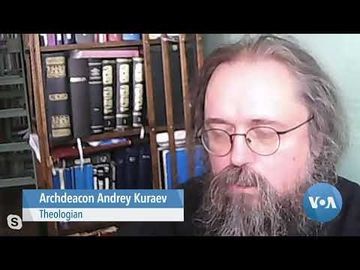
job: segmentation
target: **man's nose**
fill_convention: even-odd
[[[255,153],[251,151],[246,142],[246,138],[244,136],[236,135],[234,136],[233,137],[233,143],[231,151],[231,160],[232,164],[239,167],[245,164],[250,163],[254,160],[254,157]]]

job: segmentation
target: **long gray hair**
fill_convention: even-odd
[[[300,86],[301,98],[310,113],[315,118],[310,122],[309,133],[310,149],[314,168],[312,168],[315,173],[321,168],[321,174],[312,176],[316,179],[320,181],[324,178],[333,183],[336,182],[335,167],[348,142],[348,131],[344,113],[336,93],[336,87],[332,81],[312,56],[302,48],[298,44],[294,38],[276,35],[267,35],[246,35],[237,43],[217,49],[207,58],[199,74],[197,82],[192,96],[194,127],[197,135],[200,132],[204,122],[204,110],[205,96],[208,83],[214,71],[220,64],[237,60],[244,56],[254,58],[271,58],[287,66],[289,70],[297,80]]]

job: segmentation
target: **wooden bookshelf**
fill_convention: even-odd
[[[116,48],[137,47],[141,47],[142,45],[142,41],[120,41],[118,42],[97,43],[79,44],[69,44],[65,45],[47,46],[41,46],[40,49],[41,52],[55,52],[73,50],[80,50],[93,49],[112,48]],[[151,40],[149,41],[151,45],[161,44],[162,43],[158,40]]]
[[[171,164],[173,173],[177,162],[174,162],[176,157],[174,131],[186,128],[187,134],[191,134],[191,126],[189,96],[188,75],[181,74],[181,87],[184,88],[183,99],[185,96],[184,111],[186,124],[175,125],[173,105],[177,103],[173,98],[173,78],[171,70],[174,66],[170,58],[171,52],[179,51],[179,57],[182,67],[178,72],[185,73],[189,72],[184,59],[186,58],[187,42],[191,45],[196,44],[196,54],[202,54],[194,56],[196,64],[195,70],[201,66],[203,61],[201,40],[201,36],[196,34],[183,35],[177,38],[163,36],[155,40],[150,40],[148,34],[142,34],[141,41],[126,41],[99,43],[73,44],[50,46],[40,46],[40,34],[27,34],[27,50],[30,61],[30,76],[32,84],[32,96],[35,109],[36,127],[35,131],[39,137],[39,143],[41,162],[36,165],[41,177],[37,180],[38,188],[52,188],[52,179],[51,170],[55,159],[78,156],[75,139],[59,144],[50,145],[47,124],[47,116],[43,72],[42,54],[47,54],[66,51],[77,50],[114,49],[136,48],[143,52],[144,61],[145,91],[146,98],[147,120],[148,125],[145,129],[146,136],[144,140],[140,139],[141,128],[132,128],[101,133],[82,138],[84,155],[126,147],[131,144],[149,142],[152,158],[153,188],[157,189],[162,188],[162,184],[158,177],[159,173],[158,148],[156,141],[156,135],[160,132],[169,132],[170,153],[173,158]],[[115,225],[115,222],[69,222],[65,228],[61,228],[56,222],[49,222],[47,227],[49,235],[68,235],[80,232],[89,232],[98,229]],[[162,126],[157,125],[156,112],[158,102],[154,97],[159,90],[159,76],[162,76],[165,103],[166,125]],[[129,144],[125,143],[114,145],[104,145],[96,147],[87,146],[86,142],[106,140],[113,138],[129,138]],[[161,62],[156,64],[153,52],[158,52],[158,47],[160,47]],[[71,150],[67,153],[61,153],[61,149]],[[157,46],[154,51],[152,45]]]

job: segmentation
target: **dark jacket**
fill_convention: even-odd
[[[184,192],[184,222],[147,222],[141,223],[137,222],[131,223],[123,223],[119,225],[119,236],[181,236],[202,235],[202,231],[195,226],[192,219],[201,202],[202,196],[202,190],[203,183],[202,179],[192,179],[183,186]],[[360,186],[357,184],[339,176],[336,186],[342,196],[343,204],[341,212],[336,218],[329,222],[325,223],[319,235],[324,236],[360,236]]]

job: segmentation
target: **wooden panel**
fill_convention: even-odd
[[[52,188],[52,178],[50,166],[50,158],[48,138],[45,105],[44,88],[42,74],[42,69],[41,60],[39,38],[39,34],[30,35],[30,44],[31,42],[30,51],[31,71],[33,86],[34,96],[34,100],[36,113],[37,133],[39,137],[39,144],[41,160],[40,166],[41,174],[41,178],[38,178],[38,184],[39,188]]]
[[[200,34],[196,34],[196,41],[197,47],[196,45],[197,51],[197,62],[198,70],[200,70],[202,66],[204,61],[203,46],[203,39],[201,35]]]
[[[26,94],[28,102],[28,111],[30,115],[29,116],[29,121],[31,132],[34,132],[36,128],[36,116],[34,104],[33,87],[32,83],[31,68],[31,63],[29,51],[29,35],[23,35],[23,39],[25,48],[24,62],[25,66],[26,79],[27,85],[26,90]]]
[[[191,104],[189,94],[189,74],[187,57],[186,48],[186,35],[181,33],[180,38],[180,59],[181,69],[182,87],[184,111],[184,118],[186,134],[186,146],[188,153],[188,162],[190,177],[192,177],[195,175],[194,168],[194,161],[192,140],[193,132],[192,128],[191,109]]]
[[[171,75],[170,70],[170,66],[169,43],[165,35],[163,35],[161,41],[162,54],[163,70],[164,85],[165,95],[166,115],[167,121],[167,129],[169,136],[169,144],[171,161],[172,177],[172,187],[175,187],[177,183],[177,163],[175,143],[174,134],[174,120],[173,116],[172,83]]]
[[[152,165],[153,185],[153,189],[162,189],[162,184],[159,178],[158,161],[157,148],[156,137],[155,110],[153,84],[152,70],[151,63],[150,42],[148,38],[148,34],[143,34],[144,65],[145,77],[146,89],[147,111],[149,125],[150,145]]]

